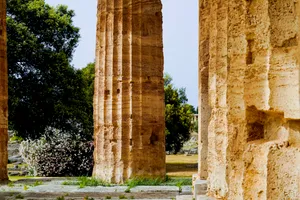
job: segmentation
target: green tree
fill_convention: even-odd
[[[95,73],[95,63],[88,63],[86,67],[81,69],[83,77],[86,85],[85,90],[85,91],[88,97],[89,102],[92,104],[93,104],[94,85]]]
[[[77,134],[83,134],[90,138],[92,137],[93,128],[92,115],[92,108],[88,102],[85,90],[87,85],[80,70],[75,70],[70,64],[73,53],[78,43],[79,37],[79,29],[73,25],[74,11],[70,10],[65,6],[52,7],[43,0],[7,0],[7,26],[8,48],[9,86],[9,116],[10,128],[17,131],[18,135],[27,138],[38,138],[44,133],[47,128],[51,127]]]
[[[166,136],[166,150],[174,153],[178,153],[182,147],[184,142],[190,138],[190,133],[193,127],[192,119],[193,117],[192,115],[195,111],[194,107],[186,103],[188,100],[186,96],[185,89],[183,88],[175,88],[172,83],[172,79],[170,75],[165,74],[164,78],[165,82],[164,84],[165,96],[165,110],[166,132],[165,130]]]

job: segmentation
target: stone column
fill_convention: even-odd
[[[198,143],[199,152],[198,157],[198,175],[200,179],[207,179],[207,170],[208,138],[208,126],[211,110],[208,99],[208,85],[209,87],[208,80],[208,72],[209,72],[208,68],[210,55],[209,48],[209,26],[210,20],[208,17],[207,12],[209,12],[209,5],[208,7],[209,2],[205,3],[199,1],[199,73],[198,71],[199,79],[198,77],[199,82],[198,89],[199,87],[198,95],[199,93],[198,101],[199,99],[198,124],[199,124],[198,128],[198,132],[199,136]]]
[[[199,106],[200,110],[199,117],[200,128],[199,129],[200,139],[199,143],[200,149],[199,153],[200,157],[199,162],[199,173],[201,178],[207,178],[208,182],[208,189],[211,195],[222,196],[227,195],[226,170],[226,158],[227,136],[227,103],[226,99],[227,83],[227,33],[228,15],[227,11],[228,5],[228,0],[217,1],[217,0],[204,1],[199,0],[199,14],[200,18],[199,23],[199,81]]]
[[[224,199],[300,199],[300,170],[299,166],[300,160],[300,56],[300,3],[293,0],[258,0],[254,1],[242,0],[200,0],[200,45],[199,49],[200,55],[199,69],[200,73],[200,116],[210,116],[209,123],[205,120],[201,120],[201,138],[205,137],[208,131],[207,169],[208,175],[208,195]],[[201,157],[206,152],[203,146],[200,153]],[[205,165],[205,159],[201,159],[201,167]]]
[[[157,177],[164,178],[166,173],[165,158],[165,145],[164,96],[163,63],[162,24],[162,6],[160,0],[98,0],[98,12],[96,58],[96,69],[94,103],[94,122],[95,130],[94,134],[95,144],[94,160],[95,164],[93,174],[96,177],[111,182],[122,183],[127,179],[137,177]]]
[[[7,59],[7,50],[6,41],[7,43],[6,34],[6,1],[4,0],[0,0],[0,181],[3,181],[8,180],[7,170],[8,154],[7,146],[8,138],[8,80]]]

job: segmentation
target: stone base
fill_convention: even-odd
[[[197,175],[199,174],[194,174],[192,179],[193,181],[193,185],[192,189],[193,187],[192,193],[193,191],[193,198],[197,199],[199,195],[200,196],[206,195],[207,191],[207,181],[205,180],[201,180],[199,176]]]
[[[176,200],[193,200],[194,198],[194,196],[192,195],[177,195],[176,198]],[[195,200],[214,200],[214,198],[209,197],[205,195],[198,195],[196,199],[195,197]]]

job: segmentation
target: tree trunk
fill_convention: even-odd
[[[6,0],[0,0],[0,181],[4,181],[8,180],[7,170],[8,152],[7,148],[8,136],[8,81],[7,58],[7,49],[6,42],[7,44],[6,31]]]

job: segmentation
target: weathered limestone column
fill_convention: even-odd
[[[226,196],[230,199],[243,199],[242,181],[244,173],[244,165],[242,161],[242,158],[246,144],[247,139],[246,128],[246,116],[244,96],[245,89],[244,86],[246,64],[250,58],[247,59],[247,42],[245,34],[246,33],[245,20],[252,17],[247,18],[246,1],[230,0],[228,3],[228,45],[227,43],[228,51],[228,57],[227,55],[228,65],[227,94],[226,94],[228,110],[227,118],[228,122],[227,132],[228,138],[228,144],[226,152],[227,164],[226,179],[228,186],[228,192]]]
[[[207,155],[208,189],[208,195],[224,199],[300,199],[300,138],[300,19],[300,3],[293,0],[220,0],[200,0],[200,40],[199,44],[200,60],[199,64],[200,76],[200,116],[210,116],[209,123],[205,120],[201,120],[201,138],[208,136],[208,151],[202,146],[200,154]],[[205,165],[205,159],[201,159],[200,175]]]
[[[8,80],[7,59],[7,48],[6,44],[7,40],[6,37],[6,1],[4,0],[0,0],[0,181],[4,181],[8,180],[7,170],[8,154],[7,146],[8,138]]]
[[[130,178],[137,177],[165,177],[166,170],[165,161],[165,137],[164,132],[165,128],[164,113],[163,53],[162,34],[162,6],[160,0],[98,0],[98,13],[96,59],[96,70],[94,104],[95,147],[94,158],[95,165],[93,175],[98,178],[111,182],[121,183]]]
[[[227,84],[227,31],[228,15],[227,11],[228,7],[228,2],[225,0],[220,1],[216,0],[212,0],[210,1],[199,1],[199,9],[200,15],[199,25],[200,29],[199,34],[199,89],[200,93],[199,100],[199,106],[200,110],[199,117],[200,150],[199,171],[200,177],[208,180],[208,190],[211,195],[222,196],[227,195],[226,170],[226,158],[227,136],[227,104],[226,100]]]
[[[199,102],[198,125],[199,123],[198,130],[199,135],[198,140],[198,173],[199,178],[206,180],[207,178],[207,159],[208,149],[208,125],[210,117],[211,110],[208,99],[209,99],[208,92],[209,88],[208,77],[208,72],[209,72],[208,68],[210,56],[209,45],[209,30],[210,16],[204,13],[209,12],[208,2],[199,7],[199,13],[200,11],[199,20],[199,70],[198,74],[199,78],[198,79],[199,83],[198,86],[199,90],[198,92],[199,96],[198,98]]]

